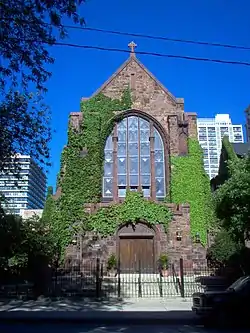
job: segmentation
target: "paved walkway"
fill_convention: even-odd
[[[74,301],[71,299],[66,299],[55,301],[48,299],[42,299],[35,301],[18,301],[0,302],[0,320],[35,321],[41,321],[45,320],[54,321],[80,321],[109,323],[122,322],[148,323],[163,322],[170,322],[174,323],[182,321],[186,323],[194,322],[195,317],[191,311],[191,304],[190,300],[180,299],[172,299],[168,300],[163,298],[157,299],[135,299],[119,300],[115,299],[111,300],[99,301],[90,300],[86,299],[81,301]]]
[[[44,299],[24,301],[18,300],[0,301],[0,312],[26,311],[44,311],[48,312],[55,311],[95,311],[144,311],[187,311],[191,310],[191,300],[178,298],[174,299],[158,298],[145,299],[145,298],[128,299],[118,300],[117,298],[106,300],[96,301],[92,299],[75,300],[71,299],[67,299],[53,300],[44,298]]]

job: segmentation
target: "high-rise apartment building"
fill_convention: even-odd
[[[18,178],[10,169],[6,169],[6,172],[2,172],[0,175],[0,194],[4,195],[5,199],[2,206],[6,212],[18,215],[20,214],[22,210],[29,209],[41,209],[44,207],[46,192],[46,176],[42,169],[38,166],[30,156],[24,155],[18,155],[17,158],[19,163],[20,171]]]
[[[220,157],[221,150],[222,140],[224,136],[228,136],[230,142],[235,143],[244,143],[244,138],[242,125],[233,125],[231,120],[229,114],[218,114],[213,118],[197,118],[198,135],[198,139],[204,153],[204,166],[207,173],[210,179],[216,176],[218,172]]]
[[[246,117],[246,131],[247,137],[247,141],[250,145],[250,104],[246,110],[245,109]]]

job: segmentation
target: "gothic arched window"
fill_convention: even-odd
[[[142,190],[145,197],[150,197],[154,188],[156,199],[164,198],[166,194],[164,148],[162,139],[158,131],[152,123],[138,116],[128,116],[120,122],[116,124],[114,129],[110,136],[106,139],[103,185],[103,198],[114,198],[118,196],[120,198],[125,197],[127,187],[133,191]]]

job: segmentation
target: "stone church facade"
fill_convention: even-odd
[[[100,88],[94,95],[101,93],[111,98],[120,98],[125,88],[129,87],[131,92],[133,104],[131,109],[117,112],[122,112],[122,121],[117,121],[111,134],[107,139],[105,150],[102,202],[97,204],[87,203],[83,209],[90,213],[94,213],[101,207],[107,207],[112,203],[123,202],[126,190],[137,191],[143,191],[145,199],[162,202],[169,193],[171,174],[170,156],[184,156],[188,154],[188,138],[197,138],[196,113],[184,111],[184,99],[174,97],[144,66],[137,58],[134,49],[136,45],[130,42],[131,53],[127,60]],[[178,263],[180,258],[184,258],[185,267],[193,268],[206,264],[206,250],[199,242],[195,242],[191,237],[190,226],[190,208],[188,202],[180,205],[172,204],[166,204],[172,212],[173,216],[166,234],[161,225],[150,227],[143,223],[139,223],[133,228],[129,225],[121,225],[115,234],[105,238],[93,240],[93,234],[89,233],[81,240],[80,247],[70,246],[68,250],[68,257],[78,259],[81,263],[92,259],[99,255],[104,262],[112,253],[120,258],[124,268],[130,266],[135,267],[135,262],[140,257],[146,266],[151,266],[151,270],[157,270],[157,262],[161,253],[166,253],[172,263]],[[80,112],[70,113],[70,120],[73,127],[78,128],[81,122],[84,122],[84,115]],[[109,167],[112,162],[112,171]]]

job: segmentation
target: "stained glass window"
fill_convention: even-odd
[[[112,198],[113,196],[113,141],[112,139],[113,133],[107,138],[106,142],[104,154],[105,156],[104,168],[103,187],[103,197]]]
[[[161,198],[165,196],[165,179],[164,175],[165,171],[164,164],[164,151],[163,147],[162,140],[158,131],[154,128],[155,148],[155,156],[154,161],[155,171],[156,191],[156,197]]]
[[[125,197],[126,193],[126,188],[129,187],[131,191],[136,191],[140,187],[143,191],[145,197],[150,197],[151,189],[151,182],[154,182],[156,190],[156,198],[161,198],[165,197],[166,193],[164,153],[163,141],[157,129],[148,121],[137,116],[130,116],[123,119],[121,122],[117,123],[117,136],[118,140],[117,145],[117,155],[116,166],[117,174],[114,174],[113,162],[113,151],[114,147],[112,138],[114,134],[113,132],[107,139],[105,147],[105,158],[103,184],[103,197],[112,198],[114,194],[113,191],[113,183],[114,177],[117,178],[118,193],[118,197]],[[154,148],[150,142],[150,126],[153,126],[152,130],[154,138]],[[155,178],[151,180],[151,172],[152,162],[155,170]],[[154,159],[152,160],[151,150],[154,151]]]

